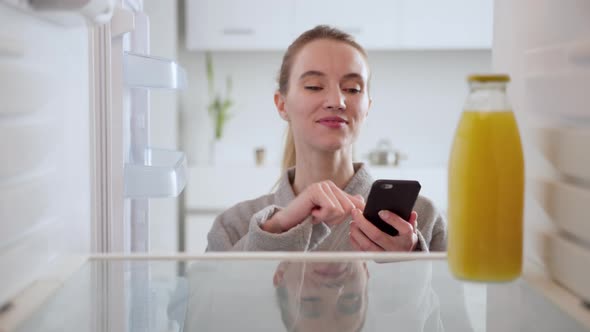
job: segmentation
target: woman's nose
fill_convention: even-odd
[[[338,111],[342,111],[346,110],[345,97],[342,92],[339,88],[333,88],[328,90],[328,92],[326,96],[325,104],[325,108],[329,110]]]

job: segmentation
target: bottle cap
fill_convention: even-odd
[[[468,81],[471,82],[509,82],[510,80],[510,76],[506,74],[474,74],[468,76]]]

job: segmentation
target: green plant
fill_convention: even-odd
[[[207,51],[205,55],[206,59],[206,64],[208,87],[210,102],[208,106],[208,111],[211,117],[213,118],[215,134],[215,139],[218,140],[223,136],[223,128],[232,115],[229,113],[229,109],[233,106],[234,102],[230,97],[232,88],[232,80],[230,76],[226,76],[226,93],[224,97],[215,92],[214,73],[214,69],[211,54]]]

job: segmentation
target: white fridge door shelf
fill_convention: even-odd
[[[584,39],[568,43],[555,45],[531,50],[525,53],[525,96],[528,108],[542,114],[560,115],[575,120],[583,120],[590,124],[590,119],[587,110],[590,103],[590,96],[587,92],[587,88],[590,83],[590,39]]]
[[[563,117],[577,122],[581,121],[586,123],[590,123],[590,117],[587,111],[590,100],[590,94],[588,94],[588,86],[590,83],[590,65],[588,69],[571,70],[547,74],[539,74],[529,75],[525,77],[525,96],[527,104],[527,108],[539,114],[546,114]]]
[[[529,75],[555,73],[571,70],[580,70],[584,68],[590,68],[590,39],[586,40],[579,40],[571,43],[554,45],[553,46],[534,49],[526,52],[525,55],[526,60],[524,61],[525,69],[525,73]]]
[[[143,88],[183,89],[186,85],[186,73],[184,69],[175,62],[168,59],[131,53],[126,52],[124,58],[125,83],[130,87]]]
[[[590,280],[590,273],[588,267],[590,263],[590,249],[584,246],[578,244],[559,234],[552,233],[546,235],[546,244],[545,251],[548,270],[551,277],[585,301],[590,303],[590,283],[587,282]]]
[[[187,176],[187,164],[185,154],[182,152],[169,150],[148,148],[145,152],[145,163],[137,164],[126,164],[124,173],[125,181],[125,197],[130,198],[151,198],[174,197],[179,195],[185,187]]]
[[[563,231],[590,244],[590,224],[587,217],[587,207],[590,200],[590,190],[560,181],[547,179],[537,179],[533,181],[533,193],[538,201],[541,203],[554,224]]]
[[[544,156],[560,173],[577,179],[581,179],[590,182],[590,157],[587,144],[590,140],[590,129],[563,127],[554,127],[552,128],[543,128],[535,129],[534,136],[537,145]]]

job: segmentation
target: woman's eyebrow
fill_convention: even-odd
[[[309,70],[311,71],[307,71],[300,76],[299,80],[303,80],[305,78],[311,76],[318,76],[322,77],[326,76],[325,73],[319,71],[313,70]]]
[[[302,80],[306,78],[311,76],[324,77],[326,76],[326,74],[320,71],[312,70],[304,72],[300,77],[299,80]],[[359,80],[364,83],[364,79],[362,75],[352,72],[354,73],[349,73],[343,76],[341,80],[349,80],[354,79]]]
[[[342,77],[342,80],[357,79],[364,82],[364,80],[363,76],[357,73],[348,73]]]

